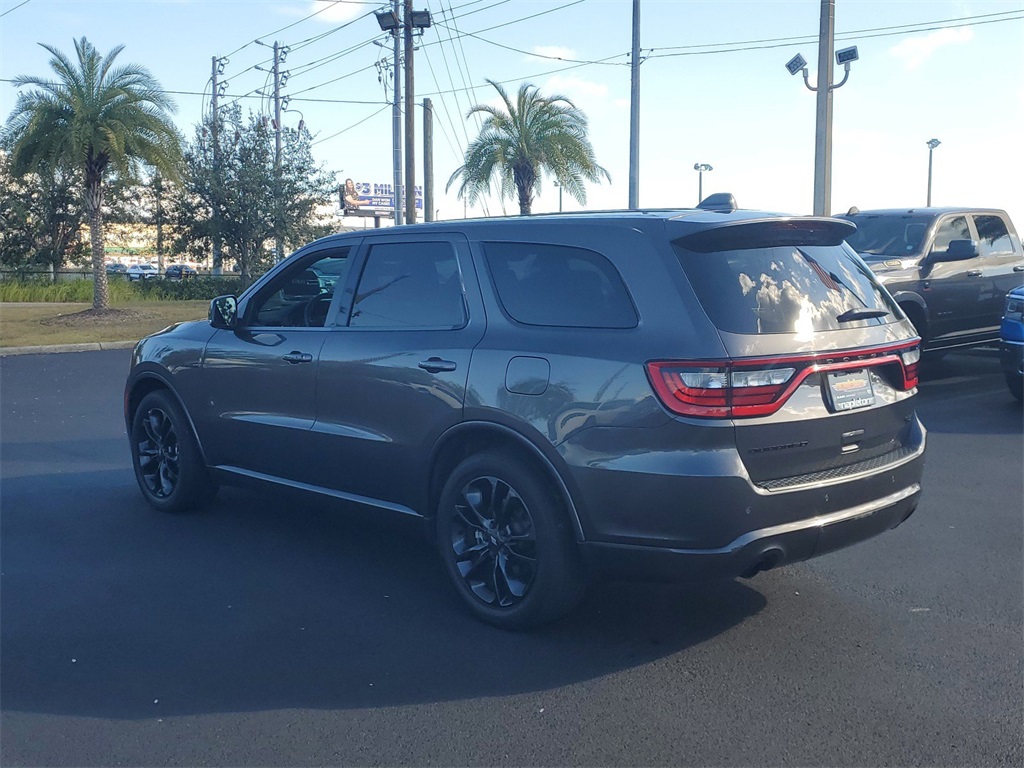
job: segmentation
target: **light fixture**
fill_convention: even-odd
[[[381,30],[387,32],[393,32],[400,27],[398,16],[393,10],[374,11],[374,13]]]
[[[432,19],[429,10],[416,11],[414,9],[411,13],[410,25],[414,28],[419,29],[423,29],[431,27],[432,23]]]

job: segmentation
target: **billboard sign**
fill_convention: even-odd
[[[365,182],[346,180],[345,184],[339,189],[339,202],[340,206],[346,214],[350,213],[367,215],[373,213],[385,214],[393,216],[395,203],[394,202],[393,185],[389,183]],[[423,211],[423,198],[421,186],[415,186],[415,206],[417,211]]]

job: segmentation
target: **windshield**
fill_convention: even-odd
[[[861,214],[838,217],[851,222],[857,226],[857,231],[845,240],[857,253],[865,256],[894,257],[905,257],[919,254],[934,217],[917,214]]]
[[[890,297],[879,285],[866,265],[845,246],[791,245],[700,253],[687,250],[676,243],[676,254],[703,307],[716,327],[725,332],[751,334],[794,333],[807,336],[818,331],[861,327],[895,322],[901,316]]]

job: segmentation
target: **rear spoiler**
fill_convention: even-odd
[[[679,229],[691,230],[690,234],[683,234],[675,238],[670,237],[675,244],[690,251],[701,253],[780,246],[838,246],[858,228],[851,222],[832,218],[818,217],[793,217],[788,218],[769,218],[721,224],[695,231],[681,221],[678,225]]]

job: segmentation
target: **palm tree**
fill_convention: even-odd
[[[75,41],[77,64],[52,46],[42,45],[52,56],[50,64],[56,76],[55,80],[23,75],[14,79],[15,87],[36,86],[31,91],[20,93],[7,124],[6,137],[12,144],[11,158],[14,172],[21,176],[42,166],[56,167],[66,163],[82,174],[85,204],[90,227],[94,281],[93,309],[106,310],[110,302],[105,269],[103,208],[105,175],[112,170],[121,180],[134,179],[143,163],[175,179],[180,151],[179,136],[170,118],[176,107],[146,68],[132,64],[115,66],[115,60],[124,47],[119,45],[103,57],[85,37]]]
[[[587,118],[566,96],[542,96],[534,85],[524,83],[520,87],[514,104],[500,83],[487,80],[498,91],[508,111],[486,105],[475,105],[466,115],[467,119],[475,113],[486,113],[479,135],[468,145],[463,165],[454,172],[447,183],[446,190],[461,176],[462,180],[457,193],[459,198],[466,197],[471,204],[491,189],[492,178],[497,170],[500,175],[500,188],[502,196],[517,194],[521,215],[530,215],[534,195],[540,191],[541,172],[545,171],[554,176],[568,194],[582,204],[586,202],[585,181],[600,182],[602,176],[610,181],[609,173],[597,163],[587,135]]]

